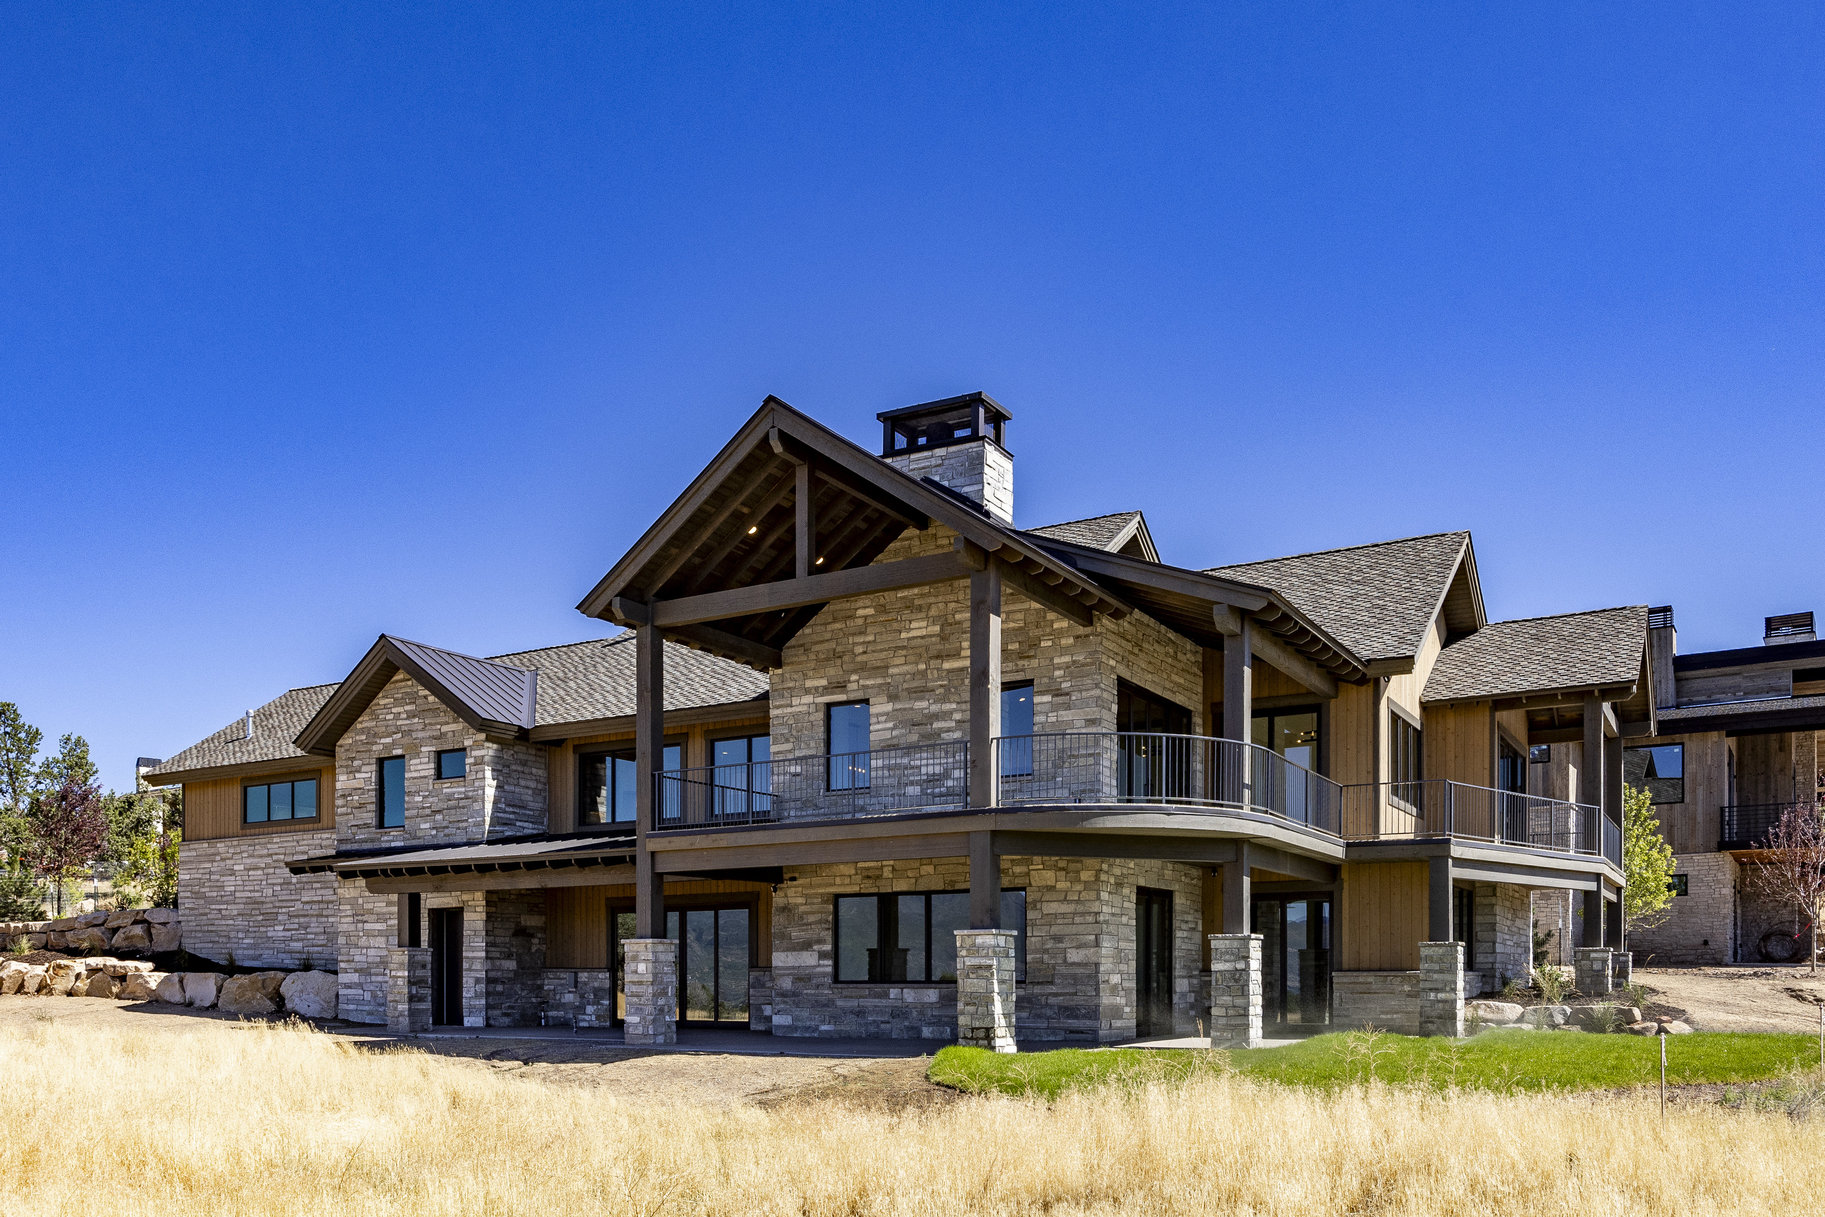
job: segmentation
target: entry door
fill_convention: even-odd
[[[1328,896],[1296,896],[1254,900],[1252,911],[1253,930],[1263,938],[1263,1021],[1287,1027],[1322,1027],[1330,1022],[1331,942],[1331,902]]]
[[[1137,976],[1137,1035],[1144,1037],[1170,1035],[1174,1029],[1172,994],[1172,892],[1140,887],[1137,892],[1136,937]]]
[[[462,909],[434,909],[429,911],[431,962],[431,1021],[433,1025],[461,1026],[463,1022],[462,995]]]

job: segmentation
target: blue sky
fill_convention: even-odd
[[[0,13],[0,693],[47,731],[87,734],[112,785],[128,784],[134,755],[168,755],[288,687],[339,679],[382,630],[483,654],[603,634],[572,606],[770,391],[867,444],[877,411],[980,387],[1009,406],[1021,524],[1142,506],[1169,562],[1201,566],[1450,528],[1474,530],[1488,606],[1500,618],[1644,601],[1676,605],[1685,651],[1757,642],[1763,614],[1824,606],[1812,485],[1824,435],[1825,17],[1803,6],[1029,6],[267,6],[16,6]]]

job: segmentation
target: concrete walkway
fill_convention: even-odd
[[[913,1058],[933,1054],[948,1041],[777,1036],[736,1029],[682,1028],[675,1044],[666,1046],[638,1046],[632,1051],[755,1056],[782,1056],[828,1058]],[[561,1027],[441,1027],[421,1034],[400,1036],[377,1029],[371,1038],[403,1041],[470,1040],[528,1041],[615,1048],[626,1047],[621,1029],[573,1029]],[[361,1035],[358,1030],[341,1034]]]

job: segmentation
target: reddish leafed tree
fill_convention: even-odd
[[[1808,954],[1812,971],[1817,972],[1818,921],[1821,899],[1825,897],[1825,821],[1817,804],[1799,803],[1787,808],[1762,842],[1758,864],[1748,868],[1746,877],[1751,888],[1766,898],[1790,906],[1808,925]]]
[[[27,808],[25,840],[20,851],[23,860],[36,876],[52,883],[61,909],[62,887],[84,875],[102,853],[107,842],[108,821],[102,797],[92,780],[85,782],[71,775],[50,790],[35,797]]]

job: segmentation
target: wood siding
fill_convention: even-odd
[[[1341,869],[1337,919],[1338,971],[1410,970],[1419,968],[1418,944],[1428,936],[1428,866],[1423,860],[1345,864]]]
[[[287,772],[244,777],[234,777],[184,784],[184,838],[192,841],[322,830],[334,827],[335,768],[330,766],[321,769],[303,768]],[[318,817],[311,819],[249,825],[242,822],[243,808],[242,789],[248,785],[310,777],[318,779]]]
[[[1373,717],[1375,681],[1359,685],[1340,684],[1338,697],[1331,703],[1330,726],[1330,776],[1342,785],[1373,782],[1375,774],[1373,759],[1374,740]]]
[[[1445,779],[1483,787],[1493,787],[1495,783],[1494,761],[1496,723],[1489,702],[1432,707],[1426,712],[1423,725],[1422,745],[1424,776],[1432,780]]]
[[[610,901],[624,901],[631,907],[635,895],[632,884],[546,889],[546,966],[557,968],[606,969],[609,965],[607,908]],[[728,895],[756,900],[754,933],[757,947],[751,963],[754,967],[771,967],[771,889],[767,884],[749,881],[690,880],[666,883],[667,900]]]

